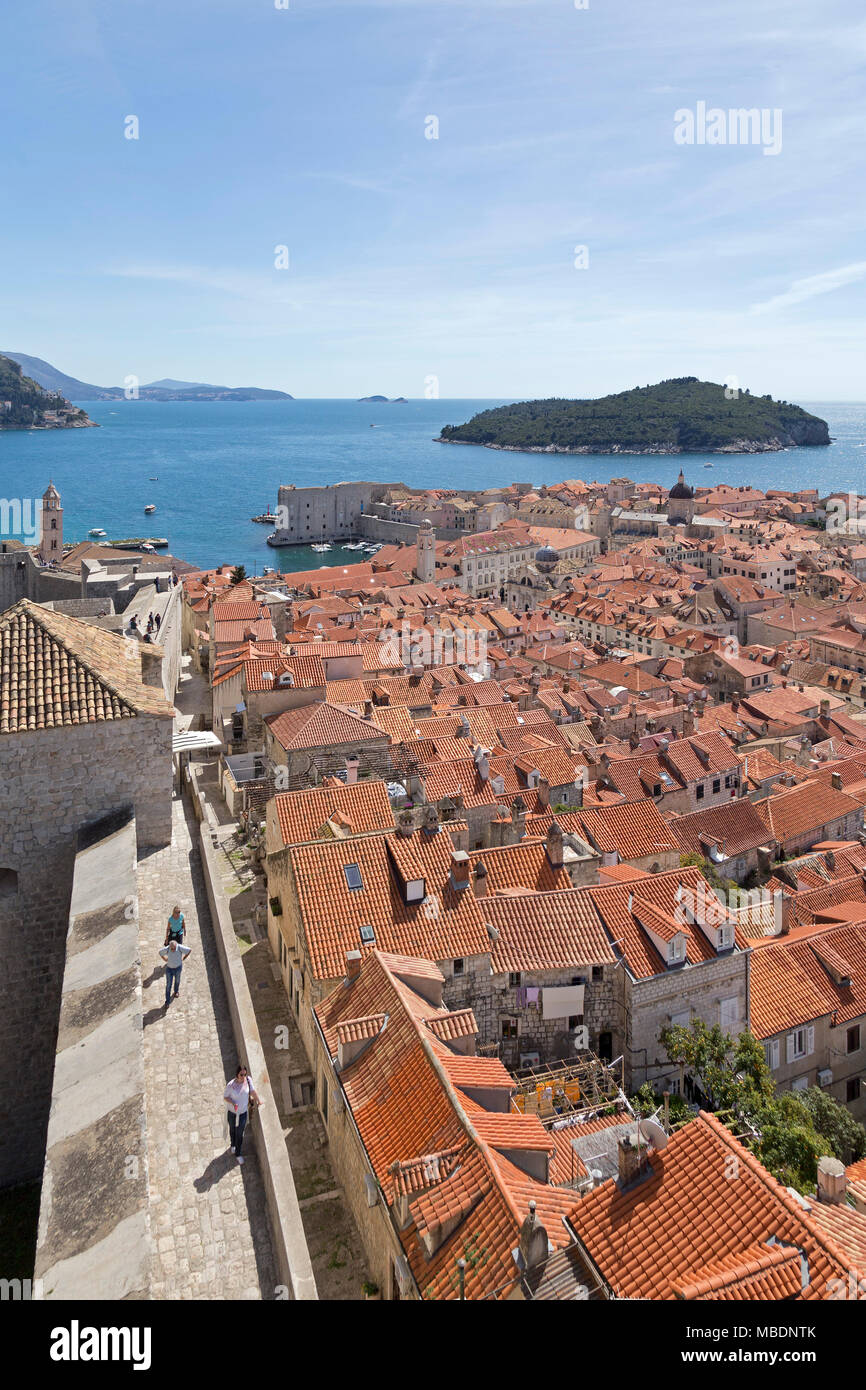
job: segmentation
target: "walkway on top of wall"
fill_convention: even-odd
[[[271,1299],[279,1295],[264,1189],[254,1144],[245,1145],[245,1164],[240,1166],[230,1152],[223,1090],[238,1061],[194,834],[195,823],[182,798],[174,794],[172,845],[142,854],[138,864],[152,1257],[152,1297],[159,1299]],[[182,971],[180,996],[164,1009],[164,967],[158,951],[164,940],[167,918],[175,902],[184,910],[191,953]]]

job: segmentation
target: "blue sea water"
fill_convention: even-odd
[[[478,411],[503,402],[486,400],[414,400],[406,404],[362,404],[354,401],[315,399],[272,402],[79,402],[101,429],[0,432],[0,498],[39,498],[51,478],[63,497],[65,539],[84,539],[91,527],[103,527],[111,538],[149,534],[168,537],[170,553],[197,565],[244,564],[252,574],[268,564],[290,571],[362,558],[357,552],[316,553],[303,546],[276,551],[265,544],[269,528],[248,519],[276,503],[279,484],[307,485],[356,479],[403,482],[411,486],[481,488],[520,480],[539,485],[576,477],[590,480],[626,475],[636,480],[672,485],[682,464],[691,484],[746,483],[762,488],[816,487],[822,495],[839,488],[866,493],[866,403],[798,403],[829,422],[832,446],[753,455],[621,456],[575,456],[505,453],[480,447],[436,444],[434,438],[444,424],[461,424]],[[145,518],[144,505],[153,502],[157,512]]]

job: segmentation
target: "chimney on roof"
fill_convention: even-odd
[[[353,950],[346,953],[346,971],[345,980],[347,984],[359,977],[361,968],[361,953],[357,950]]]
[[[548,860],[552,868],[559,870],[563,868],[564,860],[564,843],[562,830],[557,821],[553,820],[547,834],[545,847]]]
[[[841,791],[843,790],[841,773],[835,770],[831,775],[831,785],[834,790]]]
[[[359,763],[359,756],[355,754],[350,754],[345,757],[346,785],[352,785],[357,782]]]
[[[778,934],[783,937],[788,935],[794,922],[794,895],[777,889],[774,893],[774,904]]]
[[[545,810],[549,808],[550,802],[550,783],[546,777],[540,777],[537,787],[537,801],[539,806]]]
[[[847,1182],[844,1165],[835,1157],[824,1156],[819,1159],[817,1169],[817,1196],[819,1201],[826,1204],[841,1205],[845,1202],[847,1187]]]
[[[519,1251],[525,1270],[531,1270],[546,1260],[549,1252],[549,1245],[547,1232],[537,1217],[535,1200],[529,1202],[529,1212],[522,1225],[519,1244]]]
[[[453,850],[451,856],[450,883],[455,890],[462,891],[470,884],[470,861],[466,850]]]
[[[829,699],[825,698],[820,701],[820,717],[823,719],[829,718],[830,712],[830,704]]]
[[[487,882],[488,872],[486,866],[483,861],[479,861],[475,867],[473,880],[474,894],[476,898],[481,898],[486,896],[487,892]]]
[[[634,1130],[622,1136],[618,1141],[618,1179],[620,1188],[627,1188],[640,1176],[647,1166],[647,1146],[641,1144],[638,1130]]]

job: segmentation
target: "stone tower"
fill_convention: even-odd
[[[695,506],[693,490],[685,482],[684,475],[681,468],[676,485],[669,492],[668,519],[671,523],[683,522],[689,524],[694,516]]]
[[[41,533],[38,549],[38,554],[44,563],[53,560],[59,563],[63,554],[63,512],[60,495],[51,480],[42,498]]]
[[[416,575],[420,583],[433,583],[435,579],[435,533],[429,519],[424,519],[419,526],[416,543],[417,556],[416,561]]]

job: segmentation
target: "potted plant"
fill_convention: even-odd
[[[381,1293],[378,1285],[375,1282],[367,1281],[362,1284],[362,1290],[366,1301],[372,1301],[381,1300]]]

